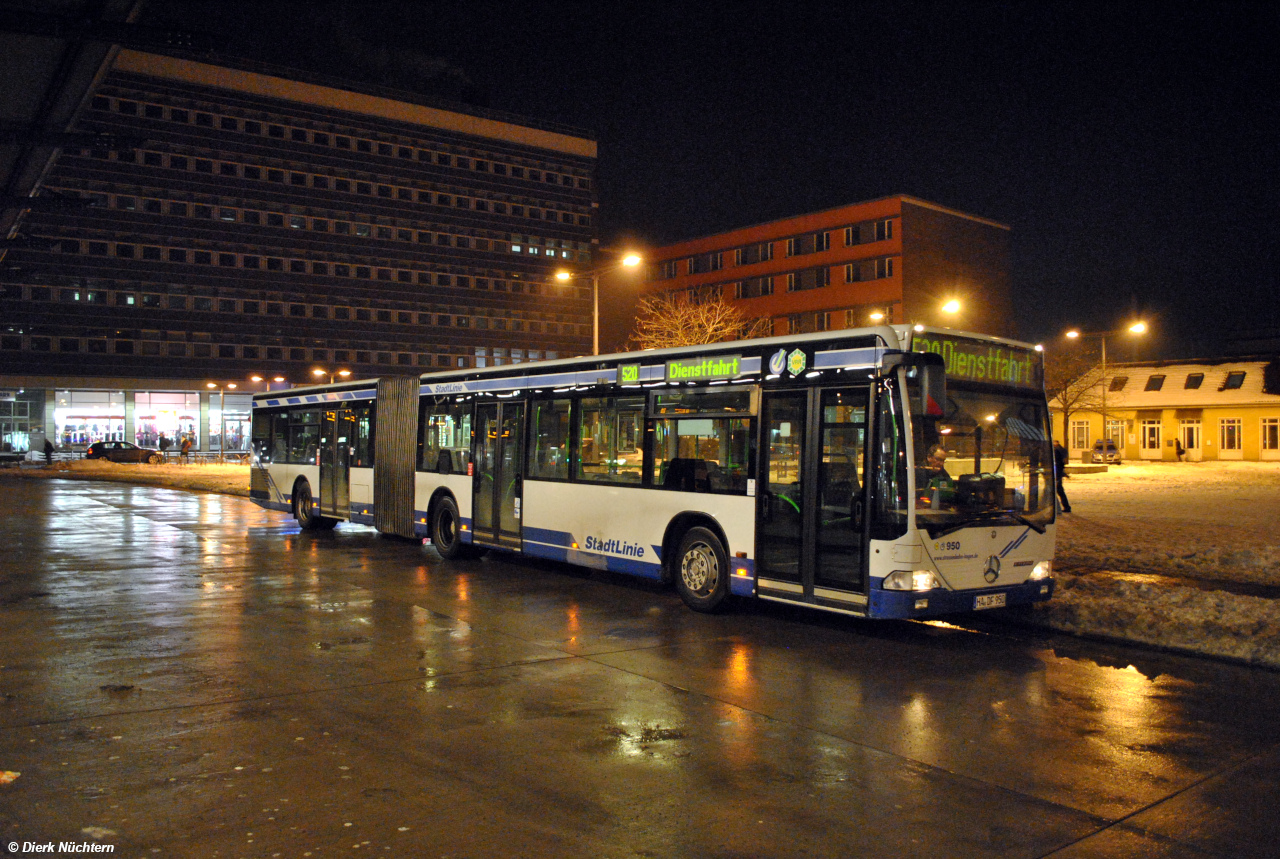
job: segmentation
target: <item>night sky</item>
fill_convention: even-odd
[[[1112,330],[1139,313],[1155,332],[1137,353],[1116,346],[1117,358],[1202,357],[1230,351],[1229,337],[1243,329],[1280,326],[1277,236],[1280,230],[1280,18],[1273,3],[662,3],[316,2],[153,2],[146,15],[208,31],[225,51],[436,94],[582,127],[598,136],[602,241],[665,243],[901,192],[1011,225],[1020,336],[1053,344],[1067,327]]]

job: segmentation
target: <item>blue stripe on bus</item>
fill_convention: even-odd
[[[657,580],[662,578],[661,564],[641,561],[635,559],[569,548],[563,545],[534,542],[525,539],[521,549],[524,554],[568,563],[593,569],[602,569]]]
[[[881,360],[884,350],[880,347],[867,347],[854,349],[836,350],[815,353],[814,360],[814,369],[823,369],[847,367],[860,367],[873,368],[877,366]]]
[[[1024,532],[1012,541],[998,554],[1002,558],[1008,555],[1011,551],[1017,548],[1026,540],[1027,536],[1032,532],[1029,526]]]
[[[541,543],[566,548],[571,548],[573,541],[572,535],[567,532],[525,526],[522,531],[523,539],[527,542]]]
[[[630,557],[575,548],[574,544],[578,542],[571,533],[550,529],[525,527],[522,532],[522,551],[526,554],[565,562],[596,569],[604,569],[659,580],[662,575],[661,563],[645,561]]]

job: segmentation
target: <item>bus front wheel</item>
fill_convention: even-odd
[[[722,606],[728,594],[728,580],[729,570],[726,552],[719,538],[707,528],[695,527],[686,532],[681,541],[675,559],[674,579],[677,591],[686,605],[697,611],[714,612]]]
[[[338,520],[320,516],[318,508],[314,501],[309,484],[304,480],[295,488],[292,505],[294,518],[302,530],[330,530],[336,526]]]

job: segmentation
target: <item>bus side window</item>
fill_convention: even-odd
[[[272,416],[270,459],[276,463],[288,463],[288,449],[289,417],[288,413],[279,413]]]
[[[422,400],[419,424],[421,432],[419,470],[439,474],[466,474],[471,440],[471,405],[469,401],[458,402],[448,396]]]
[[[288,462],[292,464],[314,464],[319,444],[319,413],[315,411],[294,413],[289,429],[289,443]]]
[[[530,424],[530,456],[528,476],[537,479],[566,480],[569,476],[570,429],[571,399],[558,399],[549,401],[536,401],[533,406]]]
[[[352,467],[369,468],[373,466],[374,443],[373,441],[374,423],[373,413],[375,406],[372,405],[355,410],[355,416],[356,428],[352,459],[350,464]]]
[[[653,470],[650,480],[653,486],[686,491],[740,493],[746,492],[749,422],[744,418],[685,418],[656,420],[651,422],[654,438]]]
[[[577,480],[640,485],[643,465],[643,428],[644,396],[611,398],[585,398],[581,400],[578,416],[579,434],[579,452],[576,473]]]

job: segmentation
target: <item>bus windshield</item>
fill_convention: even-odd
[[[1040,532],[1052,521],[1055,488],[1052,450],[1044,401],[1039,397],[1012,391],[995,391],[955,382],[948,384],[947,401],[941,416],[913,415],[914,481],[914,503],[917,523],[934,538],[976,524],[1024,524]]]

